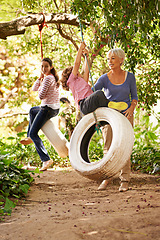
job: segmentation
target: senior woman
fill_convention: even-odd
[[[125,102],[128,104],[128,108],[122,112],[127,118],[133,126],[133,120],[134,110],[138,102],[137,91],[135,76],[131,73],[126,71],[121,68],[125,59],[125,54],[123,50],[119,48],[114,48],[116,49],[111,49],[108,53],[107,57],[108,63],[110,70],[109,72],[102,75],[97,81],[95,85],[95,90],[104,90],[105,96],[111,101],[120,102]],[[127,163],[121,171],[120,176],[121,183],[119,189],[120,192],[128,191],[129,185],[131,169],[131,162],[129,158]],[[110,146],[112,139],[112,130],[110,126],[111,125],[107,125],[102,129],[104,141],[104,154],[106,153]],[[106,189],[108,182],[106,179],[101,184],[98,189],[102,190]]]

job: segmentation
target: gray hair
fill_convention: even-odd
[[[121,60],[122,58],[124,63],[125,57],[125,53],[122,49],[118,48],[116,48],[109,50],[109,51],[107,55],[107,58],[109,54],[113,55],[117,55]]]

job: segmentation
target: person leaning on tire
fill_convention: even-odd
[[[110,101],[121,102],[125,102],[128,104],[128,108],[122,112],[127,118],[133,126],[133,120],[134,110],[137,104],[138,100],[137,93],[136,80],[134,74],[126,71],[121,68],[124,62],[125,58],[125,54],[123,50],[119,48],[115,48],[110,50],[107,55],[107,59],[110,70],[109,72],[104,74],[99,78],[94,86],[96,90],[104,90],[105,95]],[[131,163],[129,158],[127,163],[121,171],[120,176],[121,184],[119,190],[121,192],[127,191],[129,189],[129,185],[131,169]],[[104,154],[109,149],[112,139],[112,130],[110,126],[111,125],[107,125],[102,129],[104,141]],[[108,183],[107,180],[104,180],[99,187],[99,190],[103,190],[106,189]]]

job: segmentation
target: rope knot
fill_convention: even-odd
[[[43,59],[43,52],[42,39],[42,31],[43,27],[46,27],[44,26],[48,27],[45,23],[45,16],[42,12],[41,14],[43,15],[43,21],[39,26],[38,24],[40,34],[40,38],[41,48],[41,59]]]

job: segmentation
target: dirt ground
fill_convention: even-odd
[[[3,240],[88,240],[147,240],[160,240],[160,176],[153,176],[142,174],[132,173],[131,177],[130,190],[123,193],[118,191],[119,185],[119,179],[115,179],[110,183],[105,191],[97,191],[98,183],[83,177],[76,172],[71,168],[63,169],[49,170],[40,174],[40,179],[35,175],[35,182],[31,187],[26,199],[18,204],[13,211],[11,216],[7,216],[4,221],[0,223],[0,239]]]

